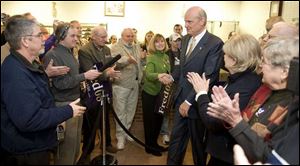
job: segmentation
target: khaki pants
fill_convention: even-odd
[[[138,100],[139,86],[137,82],[135,87],[130,89],[119,86],[113,85],[113,107],[118,117],[124,126],[128,129],[130,128],[135,114]],[[119,126],[116,121],[116,138],[120,141],[124,141],[126,137],[125,138],[126,134],[120,126]]]
[[[57,165],[75,165],[80,152],[81,132],[83,117],[81,116],[79,117],[71,118],[66,121],[65,136],[64,141],[59,144],[57,151],[57,155],[54,156],[54,164]],[[62,106],[67,105],[72,102],[55,102],[56,106]]]

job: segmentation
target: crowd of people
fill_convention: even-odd
[[[137,40],[137,30],[133,28],[124,28],[119,39],[114,35],[109,38],[105,28],[97,26],[92,29],[89,41],[82,43],[80,22],[74,20],[69,23],[56,21],[53,24],[53,34],[49,34],[30,13],[8,17],[4,23],[5,29],[1,35],[1,154],[4,158],[0,163],[22,165],[41,164],[49,165],[52,153],[54,165],[70,165],[90,163],[98,128],[105,142],[105,148],[110,154],[126,148],[126,141],[134,141],[116,121],[115,130],[117,144],[113,145],[111,139],[109,113],[113,109],[126,130],[130,130],[136,112],[139,95],[141,94],[145,144],[145,152],[159,157],[167,151],[167,165],[183,164],[188,142],[191,141],[193,161],[195,165],[230,165],[242,163],[251,164],[258,162],[274,164],[299,164],[299,82],[293,82],[296,76],[291,74],[299,69],[299,29],[294,25],[287,23],[280,17],[272,17],[266,21],[266,34],[259,39],[250,34],[240,34],[234,31],[229,34],[227,41],[223,41],[217,36],[206,30],[207,14],[201,7],[193,6],[186,11],[184,19],[187,35],[182,35],[183,27],[179,24],[174,25],[172,34],[168,37],[152,31],[147,32],[143,44]],[[100,104],[91,105],[92,98],[87,94],[92,88],[97,95],[99,88],[109,95],[105,106],[106,110],[105,136],[99,123],[103,119],[99,113]],[[164,87],[172,84],[171,105],[167,111],[174,111],[173,125],[169,126],[170,114],[159,114],[156,109],[161,102],[160,97]],[[121,58],[114,64],[103,71],[96,70],[98,64],[102,66],[120,54]],[[228,77],[225,83],[219,79],[220,69],[228,71]],[[162,143],[169,147],[160,146],[158,142],[160,133],[163,139]],[[242,157],[236,153],[243,150]],[[63,132],[63,136],[58,133],[60,128]],[[88,82],[98,83],[89,86]]]

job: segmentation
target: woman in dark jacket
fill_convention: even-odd
[[[240,101],[240,108],[243,109],[246,105],[252,95],[261,84],[261,77],[257,75],[256,70],[259,64],[261,53],[261,49],[257,40],[253,36],[245,34],[246,35],[237,35],[228,40],[223,47],[225,53],[224,58],[225,66],[229,72],[228,82],[225,86],[225,90],[232,98],[235,93],[240,93],[241,98]],[[226,125],[219,120],[211,117],[206,114],[208,105],[210,101],[209,95],[207,94],[209,86],[209,80],[206,80],[204,72],[202,77],[200,77],[198,73],[188,73],[188,79],[190,83],[192,83],[197,94],[196,96],[196,100],[198,104],[198,112],[207,130],[207,141],[206,152],[210,154],[211,158],[208,165],[233,165],[233,154],[232,149],[235,142],[226,129]]]

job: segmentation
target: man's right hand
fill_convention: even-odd
[[[137,64],[137,61],[130,55],[128,55],[129,59],[128,57],[128,62],[132,64]]]
[[[65,66],[53,66],[53,59],[51,59],[46,69],[45,70],[46,73],[48,77],[53,77],[61,75],[64,75],[68,73],[70,69],[69,67]]]
[[[173,82],[172,76],[170,74],[162,73],[160,74],[158,74],[158,78],[161,83],[165,85],[169,84]]]
[[[113,79],[119,79],[121,75],[121,72],[119,70],[115,70],[116,65],[115,65],[111,67],[110,67],[105,70],[108,77],[109,77]]]
[[[99,70],[92,69],[90,70],[89,70],[86,72],[84,74],[85,79],[89,80],[93,80],[99,77],[102,73],[100,72],[97,71]]]
[[[77,99],[69,104],[72,108],[73,110],[73,117],[77,117],[82,116],[83,112],[84,113],[86,109],[87,108],[82,106],[76,105],[80,102],[80,98]]]

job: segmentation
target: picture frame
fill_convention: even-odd
[[[107,16],[124,17],[125,15],[125,1],[105,1],[104,6],[104,15]]]
[[[280,16],[282,15],[282,11],[283,1],[271,1],[270,7],[270,11],[269,15],[270,17],[275,16]]]

